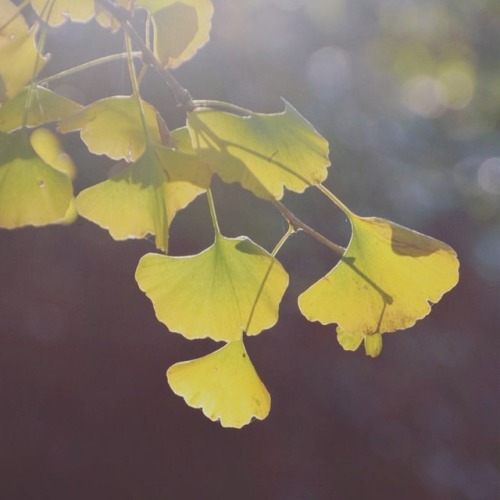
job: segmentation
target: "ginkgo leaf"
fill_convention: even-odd
[[[338,323],[338,340],[345,349],[355,350],[365,337],[408,328],[430,312],[431,304],[439,301],[443,295],[458,283],[459,262],[453,249],[440,241],[380,218],[364,218],[348,213],[353,232],[348,248],[339,263],[325,276],[300,295],[298,302],[300,310],[308,320],[325,324]],[[379,354],[381,347],[381,337],[365,341],[367,352]]]
[[[227,183],[238,182],[258,196],[265,199],[281,199],[284,193],[284,188],[297,192],[303,192],[307,187],[321,183],[327,177],[327,168],[330,164],[328,157],[328,143],[290,104],[286,103],[285,111],[277,114],[267,114],[253,113],[248,116],[238,116],[221,111],[209,110],[199,110],[189,113],[188,124],[194,148],[218,175]]]
[[[60,165],[55,166],[51,160],[45,161],[35,150],[24,132],[20,131],[10,134],[0,133],[0,227],[11,229],[28,225],[39,226],[55,223],[69,222],[73,196],[71,180],[65,173],[61,172]]]
[[[49,129],[42,127],[34,130],[30,137],[30,143],[34,150],[42,160],[57,170],[67,175],[70,179],[74,179],[76,172],[76,168],[71,158],[63,149],[58,137]]]
[[[44,66],[46,59],[39,54],[35,37],[35,30],[30,31],[28,26],[21,14],[17,15],[18,7],[8,0],[0,0],[0,26],[4,26],[0,32],[0,102],[13,98],[20,92],[27,83],[31,81]]]
[[[213,6],[211,0],[137,0],[134,6],[145,8],[151,13],[154,30],[154,53],[163,65],[173,68],[192,58],[199,49],[208,42],[213,12]]]
[[[29,127],[35,127],[47,123],[60,120],[79,111],[83,106],[73,101],[40,86],[34,86],[30,93],[27,88],[24,89],[12,99],[2,104],[0,108],[0,131],[9,132],[22,127],[23,125],[24,114],[26,113],[26,121],[25,125]],[[27,101],[29,93],[29,104]]]
[[[108,11],[97,2],[95,2],[95,19],[99,25],[105,28],[111,30],[114,34],[120,27],[120,21],[118,20]],[[127,9],[127,10],[131,10],[135,0],[115,0],[114,3],[115,4]]]
[[[119,240],[134,238],[142,238],[149,234],[155,235],[156,246],[165,252],[168,247],[168,232],[169,226],[176,213],[187,205],[209,186],[211,173],[202,165],[194,152],[189,153],[184,151],[157,145],[149,147],[141,158],[107,180],[84,190],[77,196],[76,205],[79,214],[108,230],[113,238]],[[188,132],[181,129],[172,133],[173,138],[184,136]]]
[[[187,404],[194,408],[201,408],[204,414],[213,421],[219,420],[223,427],[229,427],[240,428],[250,423],[253,418],[264,420],[270,412],[271,399],[269,393],[259,377],[245,349],[243,342],[239,340],[227,344],[217,351],[198,359],[175,364],[168,369],[167,374],[168,382],[174,393],[184,398]]]
[[[245,237],[227,238],[217,233],[214,244],[197,255],[182,257],[148,254],[141,258],[136,271],[136,279],[140,288],[152,301],[157,318],[173,332],[179,333],[190,339],[209,337],[215,340],[233,341],[242,337],[243,333],[254,335],[276,324],[280,301],[288,285],[288,275],[279,262],[262,248]]]
[[[134,161],[144,153],[147,141],[140,116],[140,109],[137,100],[132,96],[114,96],[94,102],[77,113],[61,121],[58,127],[59,132],[65,133],[79,130],[81,138],[91,152],[98,155],[103,154],[115,160],[124,159],[129,162]],[[145,119],[150,139],[154,142],[161,143],[157,111],[149,104],[143,101],[143,105],[145,113]]]
[[[33,8],[40,17],[45,22],[51,26],[60,26],[68,20],[85,23],[91,20],[95,14],[94,0],[31,0],[31,4]]]

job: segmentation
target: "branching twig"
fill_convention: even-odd
[[[123,30],[129,35],[133,42],[142,54],[142,58],[144,63],[153,67],[159,74],[172,91],[180,106],[187,112],[193,110],[195,106],[188,90],[181,86],[181,85],[168,69],[163,66],[130,23],[130,12],[125,8],[113,3],[109,0],[94,0],[112,15],[120,24]]]
[[[278,209],[283,216],[295,230],[302,230],[310,236],[329,248],[342,257],[346,249],[343,247],[331,241],[313,229],[297,217],[285,206],[279,200],[270,200],[273,205]]]

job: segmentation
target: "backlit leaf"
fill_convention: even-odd
[[[201,358],[176,364],[170,367],[167,372],[168,382],[174,393],[184,398],[188,405],[195,408],[201,408],[204,414],[213,421],[219,420],[223,427],[241,428],[255,418],[262,420],[266,418],[270,411],[271,399],[269,393],[259,377],[245,349],[243,342],[239,340],[227,344],[219,350]]]
[[[367,354],[378,355],[382,346],[380,334],[410,327],[430,312],[431,304],[438,302],[445,293],[455,286],[458,281],[458,260],[455,251],[444,243],[386,220],[378,218],[363,218],[350,213],[349,218],[354,232],[343,259],[326,275],[299,296],[299,307],[304,316],[311,321],[318,321],[324,324],[337,323],[338,340],[346,350],[355,350],[364,338]],[[375,337],[368,340],[367,336]]]
[[[31,127],[35,127],[47,123],[60,120],[80,110],[82,106],[75,102],[40,86],[34,86],[31,92],[29,107],[27,111],[27,117],[26,126]],[[27,104],[28,90],[27,87],[12,99],[4,103],[0,108],[0,131],[8,132],[20,128],[23,124],[23,118]]]
[[[281,199],[284,193],[284,188],[297,192],[302,192],[309,186],[321,183],[327,177],[328,157],[328,143],[291,105],[286,104],[285,112],[275,114],[267,114],[254,113],[244,117],[213,110],[199,110],[189,113],[188,125],[195,150],[226,183],[238,182],[259,197],[267,199]]]
[[[119,240],[134,238],[142,238],[149,234],[155,235],[156,246],[165,252],[168,247],[168,232],[169,226],[176,213],[190,203],[193,199],[204,191],[210,182],[210,173],[200,162],[192,150],[190,154],[181,148],[175,149],[158,145],[149,147],[141,158],[107,180],[84,190],[76,197],[77,210],[79,214],[108,230],[113,238]],[[172,133],[175,142],[178,137],[180,143],[184,143],[182,137],[188,133],[184,128]]]
[[[135,6],[145,8],[151,13],[154,30],[154,53],[163,65],[174,68],[193,57],[197,50],[208,42],[213,12],[213,6],[211,0],[137,0]]]
[[[0,227],[7,228],[15,228],[29,225],[36,226],[42,226],[47,224],[68,222],[71,217],[71,204],[73,199],[71,179],[61,171],[61,165],[53,162],[54,152],[44,158],[35,151],[26,134],[22,131],[10,134],[0,133]],[[60,155],[65,153],[60,149]]]
[[[93,154],[103,154],[113,159],[124,159],[128,161],[134,161],[144,153],[146,146],[146,139],[140,116],[139,104],[133,96],[113,96],[95,102],[84,108],[76,114],[65,119],[59,124],[58,130],[65,133],[79,130],[82,140]],[[143,101],[146,122],[150,138],[154,142],[161,143],[156,110],[149,104]]]
[[[38,15],[47,23],[52,26],[60,26],[68,20],[85,23],[91,20],[95,13],[94,0],[31,0],[31,5]]]
[[[4,26],[0,32],[0,102],[10,99],[17,95],[23,88],[43,67],[46,61],[38,52],[35,37],[35,30],[30,31],[23,17],[19,15],[5,26],[3,25],[13,18],[18,9],[13,3],[7,0],[0,0],[0,26]]]
[[[243,334],[255,335],[275,324],[278,318],[279,303],[288,285],[288,275],[279,262],[263,249],[245,237],[227,238],[218,234],[213,245],[199,254],[185,257],[175,257],[156,254],[148,254],[142,257],[136,270],[136,279],[141,289],[152,301],[158,319],[168,327],[170,331],[180,333],[190,339],[209,337],[215,340],[233,341],[241,338]]]

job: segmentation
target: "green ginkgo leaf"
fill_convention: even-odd
[[[91,20],[95,13],[94,0],[31,0],[31,4],[33,8],[40,17],[45,22],[51,26],[59,26],[69,20],[73,22],[80,22],[85,23]]]
[[[139,158],[145,151],[147,142],[140,116],[140,109],[137,100],[132,96],[114,96],[94,102],[73,115],[61,121],[58,127],[60,132],[65,133],[79,130],[81,138],[91,152],[98,155],[103,154],[115,160],[124,159],[131,162]],[[150,140],[161,144],[161,139],[157,111],[149,104],[143,101],[146,123]]]
[[[154,30],[154,40],[153,49],[155,54],[163,65],[173,68],[192,58],[199,49],[208,42],[213,12],[213,6],[211,0],[137,0],[134,6],[145,8],[151,13]]]
[[[239,340],[227,344],[220,349],[199,359],[178,363],[170,367],[167,372],[168,382],[174,393],[184,398],[187,404],[194,408],[201,408],[204,414],[213,421],[219,420],[223,427],[241,428],[251,422],[253,418],[264,420],[270,412],[271,399],[269,393],[259,377],[245,349],[243,342]]]
[[[0,227],[11,229],[28,225],[39,226],[56,223],[68,223],[71,217],[71,207],[73,199],[72,185],[70,177],[62,171],[62,164],[70,162],[69,157],[65,160],[58,160],[54,162],[54,151],[46,154],[43,143],[36,144],[37,150],[43,154],[37,153],[27,136],[22,130],[11,134],[0,133]],[[53,142],[48,148],[54,148]],[[61,148],[59,154],[64,154]]]
[[[82,106],[75,102],[40,86],[34,86],[30,94],[26,87],[12,99],[4,103],[0,108],[0,131],[9,132],[22,127],[23,125],[24,114],[26,113],[26,121],[25,125],[29,127],[36,127],[49,122],[58,121],[81,110]],[[30,95],[29,104],[27,100],[29,93]]]
[[[132,238],[142,238],[150,234],[155,235],[156,246],[165,252],[168,247],[168,232],[170,224],[176,213],[187,205],[207,188],[210,183],[211,174],[206,167],[201,164],[193,151],[187,153],[182,146],[177,149],[157,145],[149,147],[139,159],[107,180],[84,190],[77,196],[76,205],[79,214],[108,230],[114,239],[121,240]],[[180,129],[171,133],[174,141],[179,138],[179,144],[185,144],[186,129]]]
[[[227,238],[217,233],[214,244],[199,254],[185,257],[175,257],[156,254],[148,254],[142,257],[136,270],[136,279],[140,288],[152,301],[157,318],[173,332],[179,333],[190,339],[209,337],[215,340],[232,341],[240,339],[243,334],[254,335],[276,324],[280,301],[288,285],[288,275],[279,262],[262,248],[245,237]]]
[[[453,249],[440,241],[380,218],[364,218],[348,213],[353,232],[348,248],[339,263],[325,276],[300,295],[298,302],[301,312],[309,321],[318,321],[324,324],[337,323],[338,340],[346,350],[355,350],[364,338],[367,354],[378,355],[382,346],[380,334],[411,327],[418,320],[426,316],[431,311],[431,304],[438,302],[444,294],[455,286],[458,281],[459,262]]]
[[[28,82],[32,80],[44,66],[46,59],[39,54],[35,38],[36,30],[30,30],[22,15],[17,15],[18,7],[8,0],[0,0],[0,26],[4,26],[0,32],[0,103],[16,96]]]
[[[265,199],[281,199],[284,193],[284,188],[297,192],[303,192],[307,187],[321,183],[327,177],[327,168],[330,164],[328,157],[328,142],[287,102],[285,111],[277,114],[267,114],[253,113],[248,116],[238,116],[220,111],[202,109],[189,113],[188,124],[194,148],[218,175],[227,183],[238,182],[258,196]]]

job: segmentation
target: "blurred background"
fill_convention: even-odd
[[[223,429],[169,391],[164,372],[171,364],[209,353],[217,346],[210,341],[188,342],[156,321],[150,301],[138,290],[133,276],[139,257],[155,248],[150,241],[114,242],[105,231],[80,218],[71,226],[0,231],[0,496],[4,499],[228,499],[321,500],[325,499],[490,500],[499,498],[500,395],[499,390],[500,164],[500,3],[496,0],[239,0],[216,0],[211,42],[174,74],[195,98],[224,100],[262,112],[279,112],[286,98],[330,141],[332,165],[326,185],[358,214],[384,217],[442,240],[455,247],[461,261],[461,283],[437,304],[430,315],[408,331],[384,336],[384,350],[376,360],[340,349],[333,328],[302,319],[296,304],[297,295],[336,264],[331,252],[303,234],[295,234],[279,254],[291,278],[277,327],[247,341],[249,354],[273,398],[270,417],[239,430]],[[215,181],[214,195],[223,233],[229,236],[247,235],[270,250],[286,228],[278,212],[240,188]],[[93,24],[64,26],[50,35],[48,49],[54,55],[44,74],[50,74],[100,55],[123,50],[123,40]],[[131,93],[125,65],[116,63],[60,80],[53,88],[86,104],[107,95]],[[315,189],[300,195],[287,195],[284,201],[298,216],[331,239],[345,246],[351,234],[347,220]],[[199,252],[214,238],[203,196],[175,218],[170,249],[177,255]],[[78,164],[77,191],[105,178],[110,161],[87,154],[75,133],[63,139]],[[183,114],[152,71],[144,81],[144,96],[159,108],[171,129],[183,125]]]

